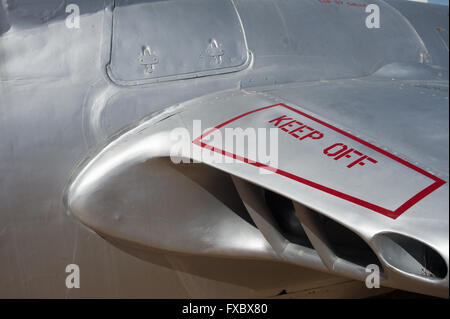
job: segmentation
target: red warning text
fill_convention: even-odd
[[[291,136],[299,140],[304,140],[308,139],[317,140],[323,138],[323,133],[294,119],[287,116],[286,114],[282,116],[274,119],[268,122],[279,128],[283,131],[288,133]]]
[[[370,163],[376,164],[378,161],[362,153],[357,150],[346,145],[342,143],[336,143],[324,149],[323,153],[337,161],[343,158],[345,159],[349,159],[352,161],[347,166],[347,168],[351,168],[356,165],[364,166],[368,162],[372,162]]]

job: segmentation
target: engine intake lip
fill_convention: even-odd
[[[399,272],[421,277],[431,280],[440,280],[445,279],[448,275],[448,265],[444,258],[432,247],[418,240],[402,234],[393,232],[383,232],[374,236],[372,242],[376,249],[380,258],[388,265]]]

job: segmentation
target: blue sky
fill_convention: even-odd
[[[412,1],[425,2],[434,3],[438,4],[442,4],[449,5],[449,0],[427,0],[429,1],[423,0],[414,0]]]

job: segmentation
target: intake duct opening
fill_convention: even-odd
[[[297,216],[292,201],[285,197],[268,190],[264,190],[264,198],[268,207],[269,207],[282,235],[288,240],[293,243],[310,248],[314,248],[313,247],[302,226],[300,221]]]
[[[366,267],[370,264],[377,264],[382,270],[381,263],[376,255],[370,247],[360,236],[337,222],[323,215],[315,213],[316,224],[320,229],[330,247],[329,247],[337,257],[363,267]]]
[[[230,209],[234,213],[253,226],[256,227],[234,185],[230,174],[209,166],[202,163],[190,164],[192,163],[183,163],[175,164],[169,161],[168,164],[180,173],[188,178],[210,193]]]
[[[444,278],[447,276],[448,271],[448,267],[445,261],[439,253],[431,247],[415,239],[396,233],[384,233],[382,234],[376,235],[373,241],[379,252],[386,262],[395,268],[405,272],[425,277]]]
[[[286,197],[212,167],[202,164],[180,164],[176,165],[170,164],[173,168],[193,181],[218,199],[248,223],[260,229],[276,251],[282,251],[288,242],[314,250],[318,249],[313,246],[310,239],[305,231],[301,217],[297,211],[293,201]],[[370,264],[381,265],[376,255],[364,240],[355,233],[333,220],[308,208],[312,222],[316,225],[318,236],[323,238],[330,257],[335,256],[359,266],[364,267]]]

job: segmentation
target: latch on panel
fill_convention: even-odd
[[[221,48],[221,46],[215,39],[211,39],[208,46],[206,50],[206,53],[209,57],[214,58],[215,63],[217,64],[221,64],[222,62],[222,56],[224,55],[224,51]]]
[[[154,70],[154,65],[158,63],[159,62],[159,58],[154,53],[153,55],[149,46],[145,46],[147,47],[143,47],[142,51],[139,56],[138,59],[139,63],[145,66],[145,73],[148,74],[152,73]]]

